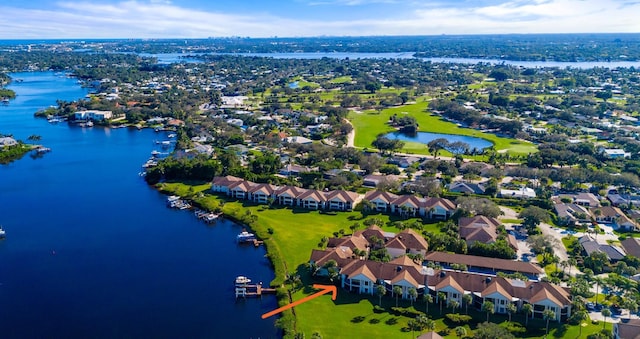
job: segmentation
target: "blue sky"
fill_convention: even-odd
[[[328,35],[332,36],[474,34],[526,33],[640,32],[640,0],[245,0],[65,0],[61,1],[32,0],[28,1],[3,1],[0,5],[0,39],[119,38],[200,38],[225,36],[280,37],[315,36]]]

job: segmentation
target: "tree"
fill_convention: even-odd
[[[427,329],[431,330],[435,329],[435,321],[431,320],[427,316],[420,314],[415,319],[411,320],[408,322],[408,326],[412,331],[412,338],[416,336],[413,333],[415,331],[421,332],[425,329]]]
[[[437,138],[435,139],[430,141],[427,145],[429,152],[433,154],[435,160],[436,158],[437,160],[438,155],[441,150],[446,149],[449,144],[448,140],[444,138]]]
[[[426,291],[423,296],[423,300],[425,303],[425,308],[426,312],[424,313],[428,314],[428,312],[429,304],[433,302],[433,296],[430,295],[428,291]]]
[[[442,308],[444,301],[445,303],[446,298],[446,294],[443,292],[438,292],[437,295],[438,301],[440,305],[440,312],[442,315]]]
[[[384,285],[377,285],[376,288],[375,292],[379,297],[379,306],[381,306],[381,302],[382,296],[384,296],[386,293],[386,289]]]
[[[510,333],[507,329],[497,324],[486,322],[479,324],[476,330],[474,330],[473,338],[478,339],[494,339],[498,338],[503,339],[515,339],[514,335]]]
[[[509,322],[511,322],[511,320],[512,314],[516,312],[517,310],[516,305],[512,303],[508,303],[506,307],[506,309],[508,313]]]
[[[449,307],[451,307],[452,313],[455,313],[455,310],[458,306],[459,308],[459,302],[456,300],[450,300],[448,303]]]
[[[396,307],[398,307],[398,299],[401,294],[402,296],[402,288],[399,286],[394,286],[392,290],[393,294],[395,295],[396,301]]]
[[[481,308],[482,311],[487,313],[487,321],[488,323],[490,314],[496,313],[495,312],[495,306],[492,302],[488,301],[484,301]]]
[[[467,333],[466,328],[462,326],[459,326],[454,329],[454,330],[456,334],[459,338],[461,338],[467,335]]]
[[[525,328],[528,324],[529,315],[532,314],[533,310],[533,306],[530,304],[526,303],[522,305],[521,309],[523,313],[525,316]]]
[[[417,299],[418,294],[416,289],[414,287],[410,287],[407,292],[411,302],[411,306],[413,305],[413,301],[416,299]]]
[[[465,294],[462,296],[462,300],[465,305],[465,314],[468,314],[468,308],[471,303],[472,303],[473,299],[472,295],[470,294]]]
[[[602,309],[601,313],[604,319],[603,322],[603,329],[605,329],[606,325],[606,318],[610,316],[611,316],[611,311],[609,310],[610,309],[605,307],[605,308]]]
[[[582,327],[582,322],[588,319],[588,312],[585,310],[580,310],[572,315],[572,316],[575,320],[580,328],[579,331],[579,337],[581,337]]]
[[[609,265],[609,260],[607,254],[603,252],[598,251],[594,251],[588,256],[584,258],[584,266],[591,269],[595,274],[603,273],[605,268]]]
[[[550,218],[549,213],[545,210],[539,207],[535,206],[529,206],[522,210],[519,214],[519,218],[524,219],[523,225],[528,229],[534,229],[542,222],[549,222]]]
[[[555,312],[549,309],[545,309],[543,312],[543,317],[546,321],[546,331],[545,338],[547,334],[548,336],[548,332],[549,324],[550,319],[555,318]]]
[[[623,306],[629,310],[629,320],[631,319],[631,315],[632,313],[636,313],[638,310],[638,305],[636,301],[630,298],[625,298],[623,301]]]

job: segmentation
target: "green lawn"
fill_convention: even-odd
[[[337,77],[329,81],[330,83],[341,84],[345,83],[349,83],[352,81],[352,77],[350,76],[340,76],[342,77]]]
[[[471,136],[485,139],[493,143],[497,151],[505,150],[513,154],[526,154],[537,151],[535,145],[527,142],[508,138],[499,137],[493,134],[484,133],[474,129],[464,128],[458,126],[454,123],[446,121],[437,116],[432,115],[426,112],[428,103],[423,96],[417,103],[386,109],[380,112],[376,111],[367,111],[360,113],[353,112],[349,114],[349,119],[353,125],[356,133],[354,143],[356,147],[371,148],[371,143],[380,134],[394,131],[394,128],[388,125],[387,123],[392,115],[397,114],[398,116],[407,115],[413,116],[418,122],[420,131],[448,134],[453,134]],[[403,150],[408,153],[424,154],[428,154],[427,146],[423,144],[408,142]]]

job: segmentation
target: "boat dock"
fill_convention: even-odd
[[[235,294],[236,298],[243,297],[243,298],[250,297],[260,297],[264,294],[276,294],[276,288],[263,288],[261,283],[259,284],[254,284],[236,285],[235,290]]]

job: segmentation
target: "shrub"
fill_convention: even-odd
[[[373,318],[369,320],[369,323],[372,324],[377,324],[381,321],[379,320],[381,319]]]
[[[516,322],[507,322],[502,325],[504,326],[508,331],[517,336],[526,332],[526,328],[521,324]]]
[[[385,312],[385,308],[381,307],[382,306],[375,305],[373,308],[373,312],[376,313],[383,313]]]
[[[446,314],[446,318],[450,321],[456,324],[461,324],[468,323],[472,318],[471,316],[467,315],[462,315],[457,313],[455,314]]]

